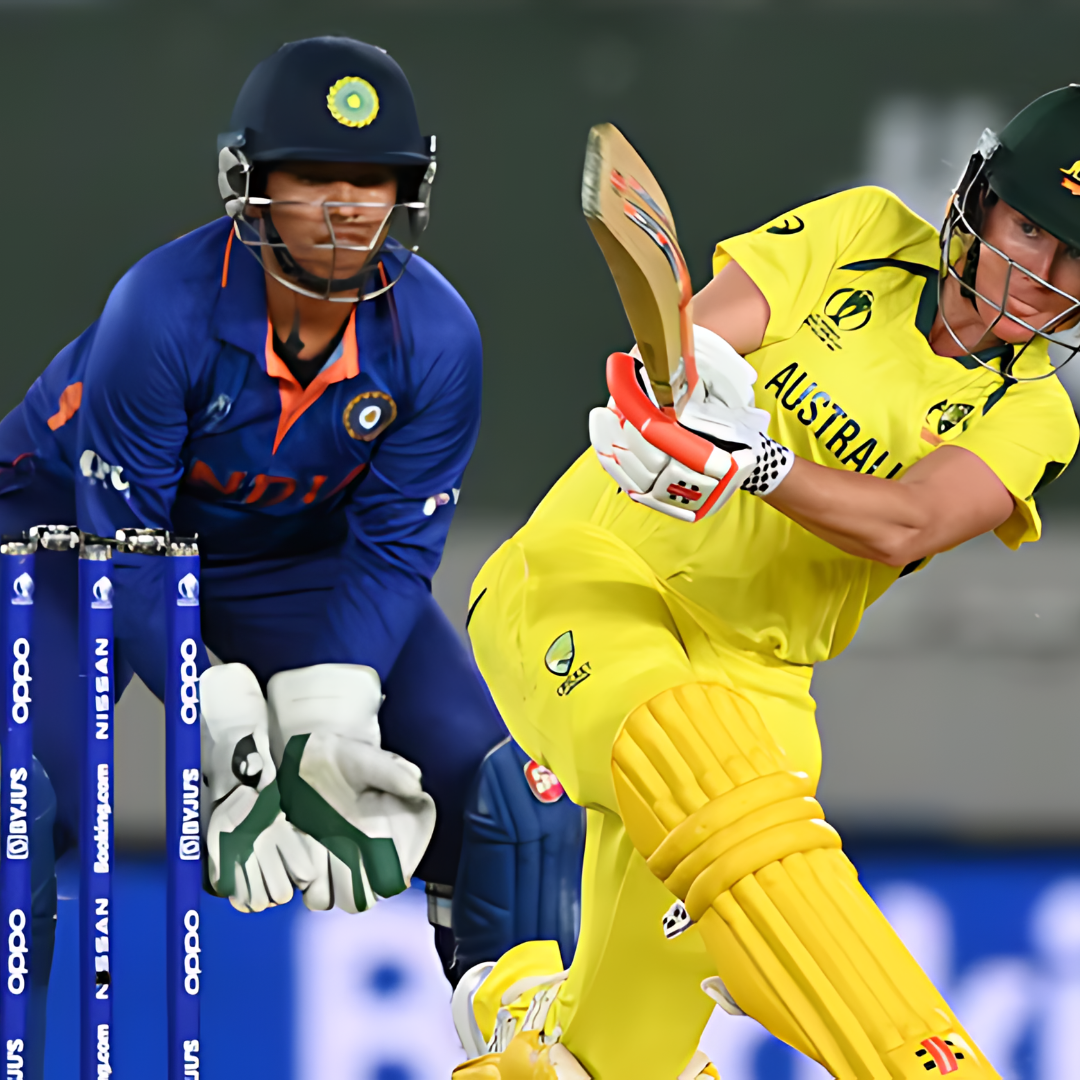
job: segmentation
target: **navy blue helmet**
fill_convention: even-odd
[[[398,211],[394,216],[389,243],[397,235],[401,267],[416,246],[428,220],[430,190],[435,171],[435,137],[421,135],[412,90],[402,69],[384,49],[348,38],[327,36],[288,43],[255,67],[241,89],[232,114],[232,129],[218,137],[218,184],[227,214],[235,221],[238,238],[263,261],[259,251],[270,246],[287,275],[282,282],[310,295],[327,296],[332,292],[359,287],[366,298],[384,290],[378,287],[369,292],[361,278],[325,280],[302,271],[276,236],[269,207],[257,212],[258,226],[249,212],[261,199],[266,173],[276,164],[292,161],[389,165],[398,176]]]

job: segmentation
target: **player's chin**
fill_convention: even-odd
[[[1015,321],[1007,316],[1001,318],[989,328],[996,338],[1004,343],[1014,345],[1028,344],[1036,335],[1035,328],[1045,326],[1049,323],[1051,318],[1050,314],[1034,313],[1030,316],[1026,314],[1018,317],[1023,319],[1023,323]]]
[[[335,259],[321,256],[313,258],[294,258],[298,265],[309,274],[324,279],[347,279],[359,274],[369,260],[366,256],[339,253],[339,257]]]

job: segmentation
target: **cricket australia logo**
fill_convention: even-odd
[[[557,676],[565,677],[556,692],[560,696],[565,696],[591,676],[591,664],[587,661],[575,669],[575,645],[572,631],[566,631],[554,640],[545,654],[545,665],[548,671]]]
[[[974,410],[974,405],[963,403],[951,403],[947,401],[942,401],[931,406],[926,416],[926,424],[933,429],[936,421],[936,432],[939,436],[944,435],[952,429],[959,427],[958,434],[967,429],[967,418]]]
[[[1080,160],[1076,160],[1071,166],[1059,170],[1063,175],[1061,182],[1061,186],[1067,190],[1073,195],[1080,195]]]

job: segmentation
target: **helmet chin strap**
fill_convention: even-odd
[[[345,292],[355,290],[361,290],[365,282],[371,275],[370,259],[357,273],[345,278],[327,278],[312,274],[297,263],[274,225],[271,213],[271,209],[268,205],[263,212],[264,225],[268,242],[273,246],[274,254],[284,274],[306,289],[326,295],[335,292]]]

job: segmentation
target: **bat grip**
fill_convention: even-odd
[[[709,460],[715,449],[712,443],[683,426],[653,403],[637,381],[635,358],[626,353],[616,352],[609,356],[606,367],[607,386],[618,409],[629,423],[634,427],[656,448],[693,470],[710,475],[707,471]]]

